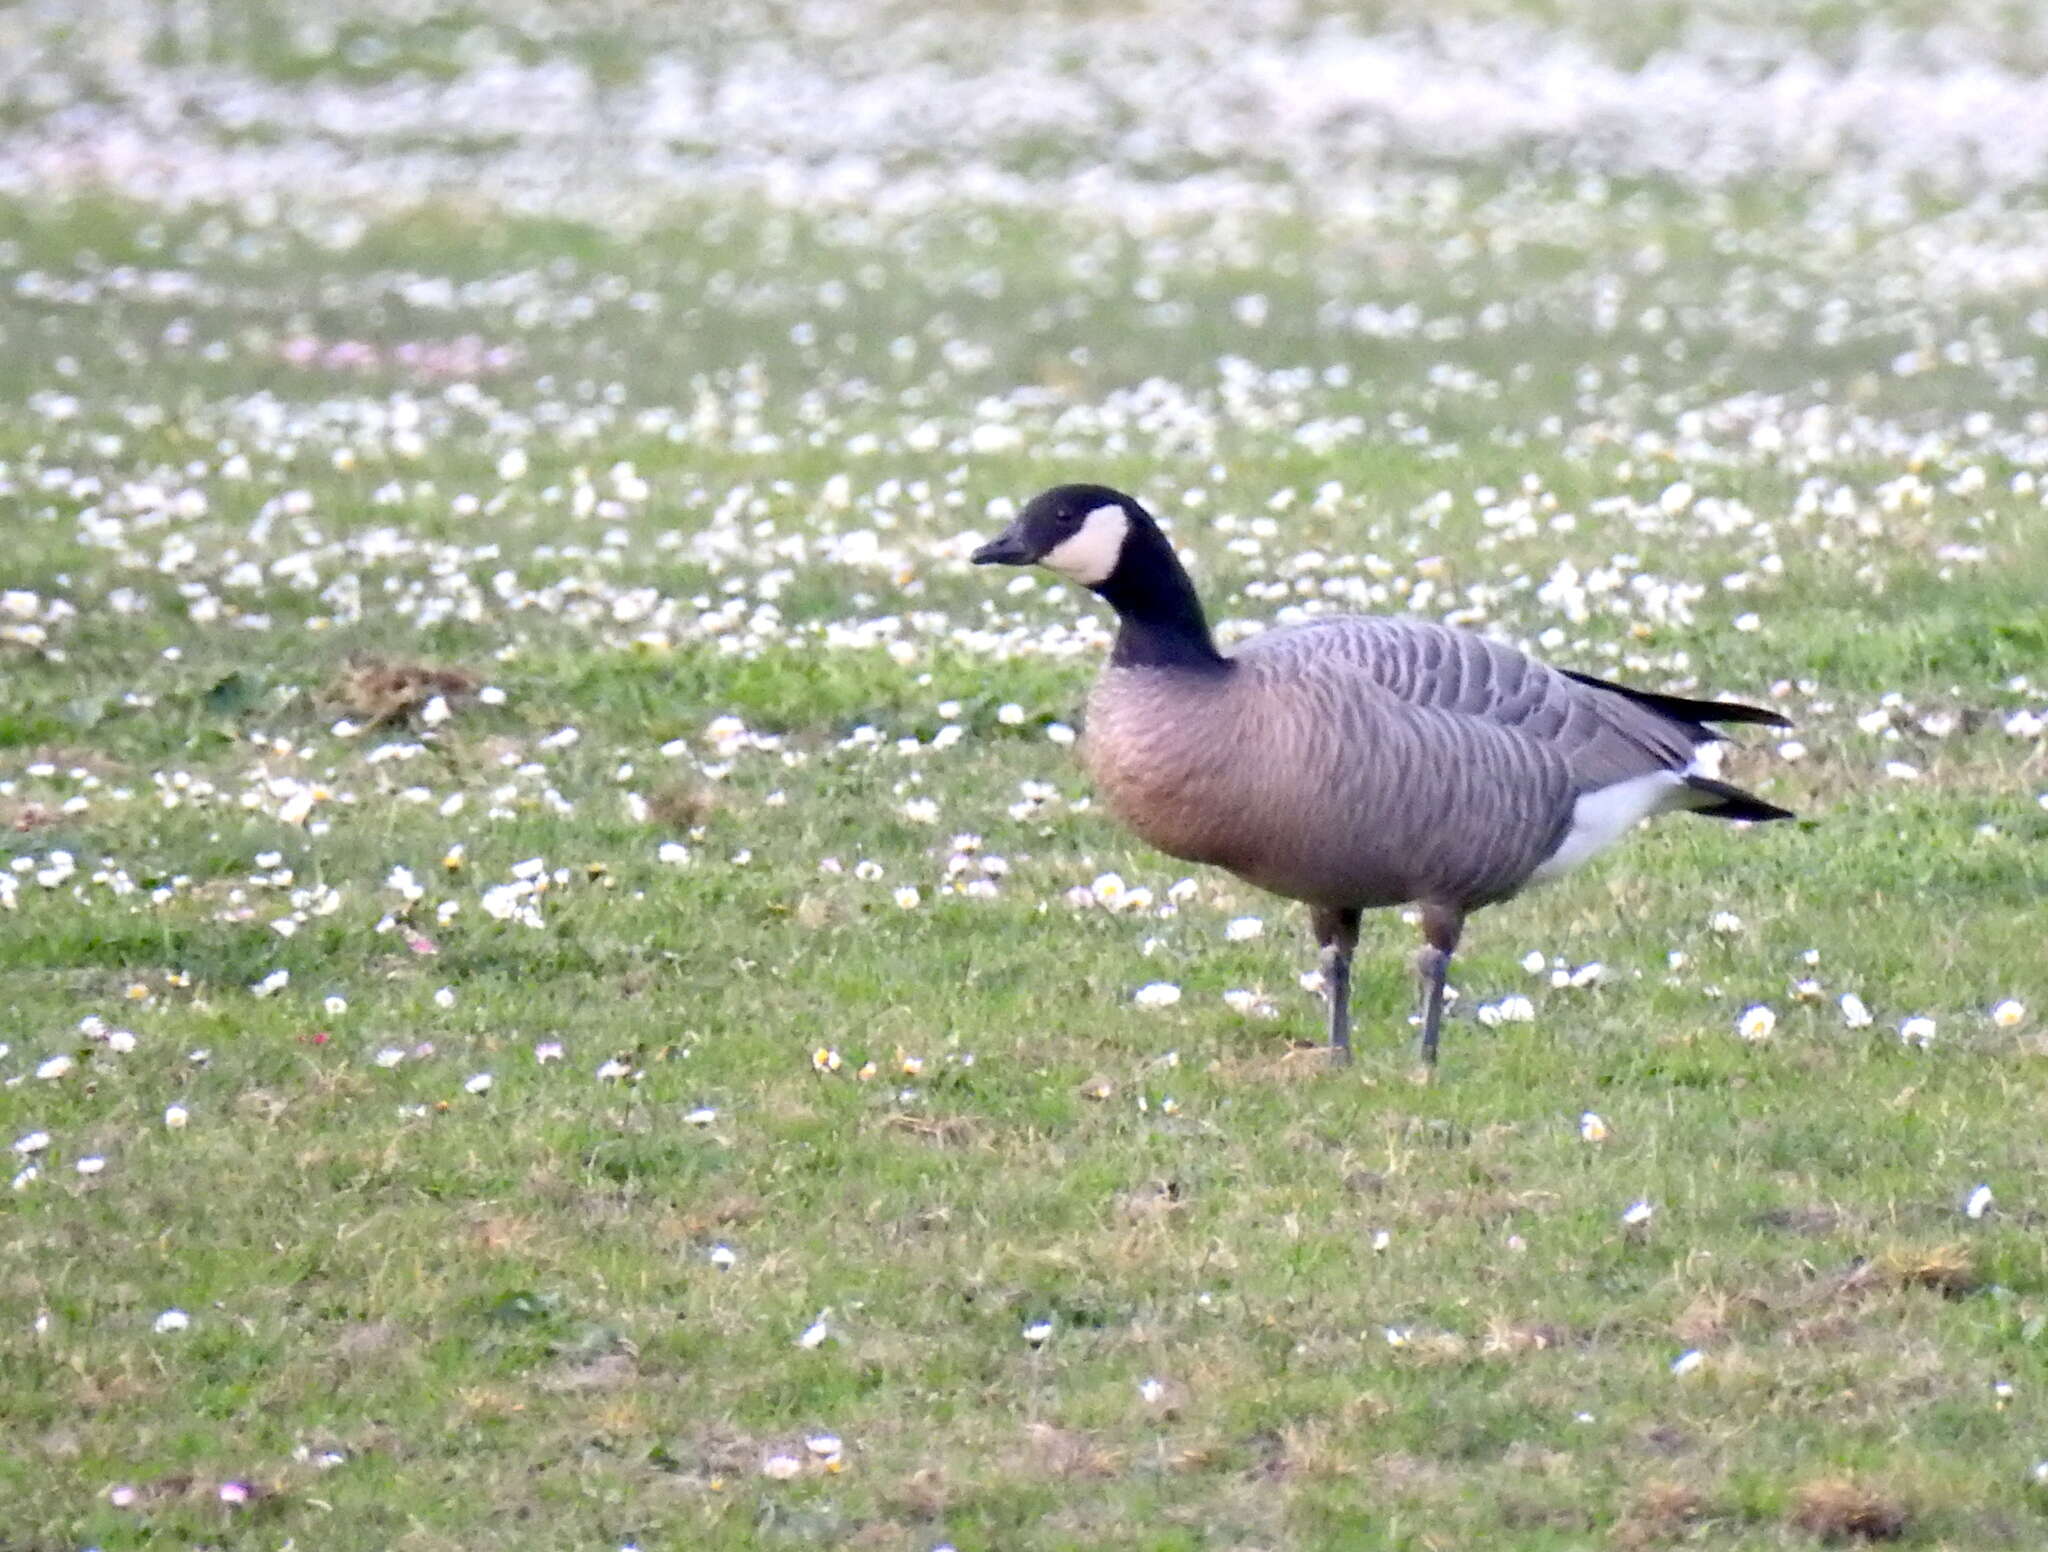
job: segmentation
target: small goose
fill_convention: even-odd
[[[1153,517],[1132,497],[1099,485],[1063,485],[1035,497],[1001,535],[973,552],[975,564],[1041,565],[1095,592],[1117,612],[1120,627],[1110,659],[1088,699],[1084,762],[1111,810],[1148,843],[1177,858],[1220,866],[1260,888],[1309,905],[1329,1000],[1328,1035],[1334,1058],[1349,1060],[1349,976],[1362,910],[1414,903],[1421,909],[1422,1061],[1435,1064],[1446,973],[1468,914],[1578,866],[1649,815],[1674,809],[1726,820],[1768,821],[1793,815],[1704,773],[1694,756],[1717,722],[1788,725],[1772,710],[1644,692],[1547,666],[1510,647],[1457,628],[1406,618],[1334,617],[1257,634],[1226,655],[1216,648],[1192,583]]]

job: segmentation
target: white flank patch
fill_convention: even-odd
[[[1106,504],[1089,512],[1077,532],[1041,557],[1041,565],[1085,586],[1093,586],[1107,579],[1115,570],[1129,527],[1129,517],[1120,505]]]
[[[1577,867],[1619,839],[1643,819],[1660,812],[1683,806],[1685,771],[1659,770],[1588,792],[1575,801],[1571,825],[1558,849],[1531,874],[1532,883],[1548,882]]]

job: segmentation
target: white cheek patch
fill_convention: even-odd
[[[1120,505],[1106,504],[1089,512],[1075,533],[1041,557],[1040,564],[1084,586],[1093,586],[1107,579],[1115,571],[1129,527],[1129,517]]]

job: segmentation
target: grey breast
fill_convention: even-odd
[[[1242,644],[1228,676],[1202,677],[1171,669],[1109,669],[1091,697],[1086,752],[1091,771],[1110,808],[1147,841],[1174,856],[1221,865],[1267,890],[1318,904],[1373,907],[1426,899],[1470,908],[1513,895],[1562,840],[1578,796],[1610,782],[1685,763],[1690,742],[1619,696],[1586,688],[1514,650],[1463,632],[1417,622],[1349,617],[1271,631]]]

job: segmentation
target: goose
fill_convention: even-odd
[[[1333,1061],[1350,1060],[1350,973],[1363,910],[1411,904],[1419,909],[1420,1058],[1427,1073],[1437,1061],[1446,974],[1469,914],[1580,866],[1649,816],[1675,809],[1722,820],[1770,821],[1794,816],[1709,774],[1695,752],[1720,738],[1712,723],[1790,724],[1770,709],[1649,692],[1549,666],[1507,645],[1458,628],[1412,618],[1342,615],[1266,630],[1225,653],[1216,646],[1192,582],[1158,523],[1135,498],[1102,485],[1064,484],[1034,497],[999,535],[972,552],[975,564],[1039,565],[1095,593],[1118,615],[1114,647],[1086,702],[1082,761],[1111,812],[1148,844],[1178,859],[1222,867],[1255,887],[1308,905],[1328,1002],[1328,1046]]]

